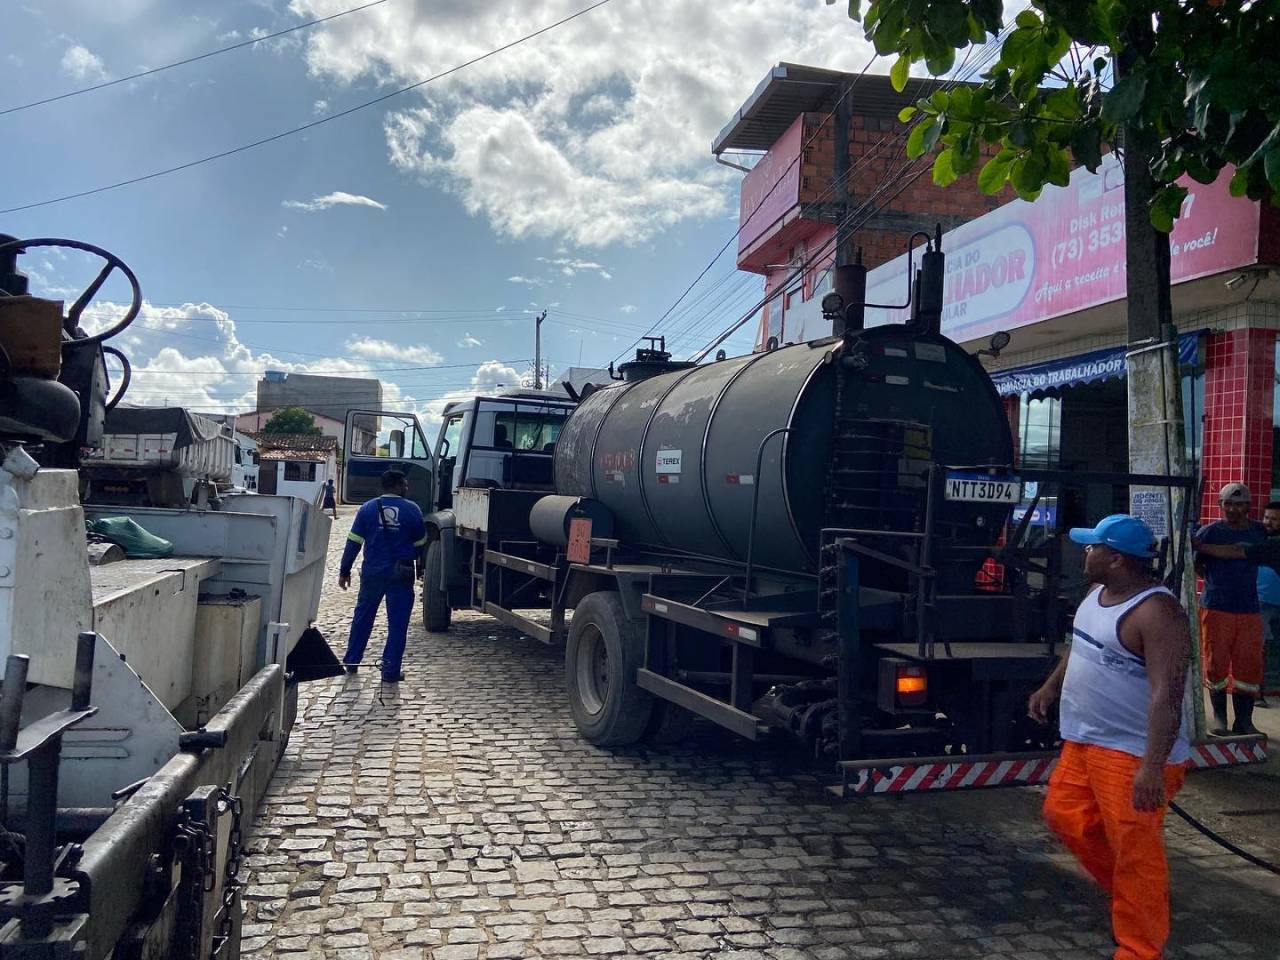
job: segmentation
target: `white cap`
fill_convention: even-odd
[[[1247,503],[1251,501],[1251,494],[1249,488],[1242,483],[1236,482],[1225,484],[1220,490],[1219,499],[1221,503]]]

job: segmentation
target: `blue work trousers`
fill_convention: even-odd
[[[408,627],[414,599],[413,586],[393,583],[384,575],[369,575],[362,572],[356,604],[352,619],[348,646],[343,659],[345,664],[357,664],[361,662],[380,606],[385,597],[387,613],[388,633],[382,656],[382,676],[392,679],[400,677]]]

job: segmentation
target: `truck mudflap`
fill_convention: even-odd
[[[1058,751],[1011,753],[950,757],[946,756],[846,761],[839,764],[843,778],[842,784],[831,787],[831,792],[840,797],[1041,785],[1047,783],[1057,761]],[[1187,767],[1191,771],[1227,766],[1265,763],[1268,757],[1266,737],[1241,735],[1214,739],[1193,745]]]

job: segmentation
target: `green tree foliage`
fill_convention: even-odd
[[[1002,43],[1001,55],[977,86],[938,91],[901,112],[900,120],[917,120],[906,147],[911,157],[936,152],[932,177],[943,186],[978,167],[984,144],[1000,146],[978,170],[979,189],[992,194],[1009,182],[1023,199],[1036,199],[1045,184],[1066,185],[1072,161],[1096,171],[1105,148],[1119,144],[1121,131],[1149,158],[1155,189],[1151,205],[1151,221],[1159,231],[1170,231],[1187,193],[1176,181],[1185,174],[1202,183],[1212,183],[1226,164],[1234,165],[1231,194],[1280,201],[1280,5],[1276,0],[1036,0],[1017,15]],[[1000,33],[1006,24],[1001,0],[851,0],[848,11],[881,55],[897,55],[890,76],[897,91],[905,89],[910,67],[921,61],[934,77],[951,71],[958,52]]]
[[[285,407],[276,411],[263,427],[262,433],[316,435],[321,435],[322,431],[316,424],[313,416],[304,409],[297,407]]]

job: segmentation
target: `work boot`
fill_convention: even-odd
[[[1231,729],[1235,734],[1257,734],[1258,730],[1253,724],[1251,719],[1256,699],[1249,693],[1233,693],[1232,698],[1234,715],[1235,719]]]
[[[1227,694],[1225,690],[1215,691],[1210,691],[1209,696],[1212,712],[1212,720],[1210,730],[1211,735],[1218,736],[1225,736],[1229,735],[1227,712]]]

